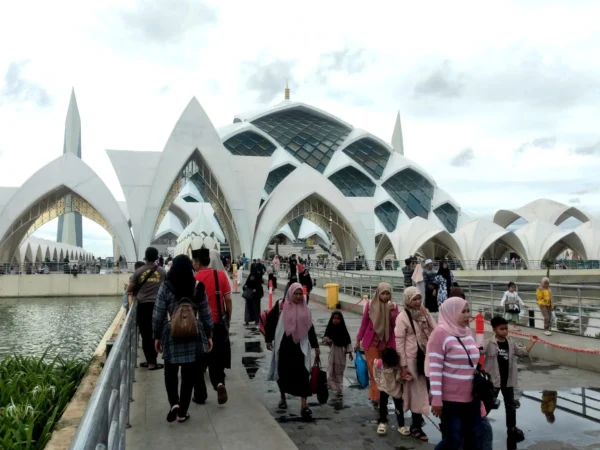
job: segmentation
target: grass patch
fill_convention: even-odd
[[[8,450],[16,449],[39,450],[43,449],[50,438],[52,431],[88,369],[90,362],[80,359],[66,359],[59,357],[47,361],[45,354],[40,357],[11,355],[0,361],[0,448]]]

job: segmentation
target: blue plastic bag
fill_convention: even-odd
[[[355,363],[356,373],[357,379],[361,387],[364,388],[368,387],[369,383],[369,376],[367,363],[363,353],[359,351],[355,351]]]

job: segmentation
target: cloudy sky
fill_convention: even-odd
[[[19,186],[35,171],[62,153],[64,123],[71,87],[75,88],[82,120],[83,159],[96,170],[119,200],[125,199],[104,149],[161,150],[176,120],[191,97],[196,96],[216,126],[230,124],[235,113],[280,101],[288,79],[293,99],[316,105],[389,141],[397,111],[401,111],[406,155],[421,164],[470,214],[489,217],[500,207],[517,207],[541,196],[576,205],[596,215],[600,214],[600,131],[597,124],[600,113],[600,61],[596,56],[600,38],[600,3],[581,0],[571,6],[563,1],[502,2],[491,8],[478,2],[422,2],[294,1],[227,1],[109,0],[96,7],[82,1],[14,2],[4,5],[0,26],[0,134],[0,185]],[[85,246],[99,254],[111,253],[106,232],[87,220],[84,225]],[[39,236],[55,238],[55,224],[47,224]]]

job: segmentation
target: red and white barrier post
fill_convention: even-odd
[[[475,340],[478,348],[482,348],[484,345],[485,339],[484,335],[485,331],[485,323],[483,314],[479,313],[475,317],[476,333]],[[483,366],[484,362],[484,357],[483,353],[480,357],[479,363]]]
[[[269,299],[269,310],[272,309],[273,305],[273,281],[271,280],[270,279],[268,283]]]

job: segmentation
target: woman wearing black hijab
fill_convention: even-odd
[[[334,311],[326,328],[324,336],[324,344],[332,346],[329,354],[328,371],[328,383],[330,388],[339,396],[343,396],[343,377],[346,365],[346,358],[348,354],[351,362],[352,360],[352,341],[346,326],[343,314],[339,311]]]
[[[153,314],[153,329],[155,340],[155,347],[158,353],[162,352],[165,363],[165,384],[170,405],[167,421],[172,422],[177,421],[184,422],[190,418],[188,411],[196,376],[196,356],[206,355],[212,348],[212,336],[213,324],[212,315],[204,287],[201,283],[196,284],[191,259],[185,255],[179,255],[174,259],[164,284],[160,286]],[[185,339],[178,339],[171,336],[170,319],[181,300],[186,298],[191,300],[197,315],[198,334],[195,338]],[[178,390],[178,372],[181,367],[181,388]]]
[[[438,272],[435,278],[435,283],[439,286],[437,294],[437,298],[438,308],[446,299],[450,298],[450,292],[453,287],[457,287],[459,286],[452,271],[449,269],[448,262],[444,260],[440,264]]]
[[[250,321],[258,325],[259,323],[261,311],[260,308],[261,300],[264,295],[264,290],[261,281],[258,277],[259,276],[251,273],[243,287],[243,296],[245,300],[245,325],[248,326]]]

